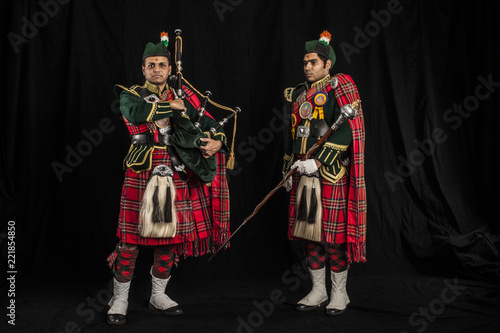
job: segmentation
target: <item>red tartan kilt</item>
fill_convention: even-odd
[[[207,208],[211,206],[211,193],[208,187],[201,184],[191,171],[188,171],[188,181],[182,181],[174,170],[174,182],[176,189],[176,196],[174,203],[177,213],[178,223],[176,236],[171,238],[145,238],[140,236],[138,228],[138,220],[140,205],[146,186],[152,170],[158,165],[163,164],[171,167],[169,155],[166,150],[155,149],[152,158],[152,169],[141,173],[136,173],[130,169],[126,170],[120,203],[120,213],[119,217],[117,235],[123,242],[131,244],[148,245],[159,245],[174,244],[193,241],[197,238],[202,238],[207,237],[211,228],[212,212]],[[196,220],[199,220],[197,225],[195,227]],[[194,217],[198,214],[198,218]]]
[[[347,218],[348,182],[348,173],[335,183],[333,183],[321,178],[322,188],[321,198],[322,208],[322,242],[332,244],[341,244],[347,242]],[[290,240],[298,240],[302,239],[293,236],[293,230],[295,221],[296,201],[296,193],[301,175],[298,172],[293,175],[293,186],[291,192],[291,197],[289,209],[289,223],[288,236]]]

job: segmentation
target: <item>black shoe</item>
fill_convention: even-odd
[[[107,323],[110,325],[121,325],[125,324],[126,320],[126,316],[121,314],[108,314],[107,317]]]
[[[333,316],[335,316],[343,314],[345,312],[345,308],[344,310],[332,309],[327,309],[326,312],[326,314]]]
[[[152,310],[157,310],[166,315],[171,316],[182,315],[183,313],[183,311],[178,305],[167,309],[166,310],[162,310],[155,307],[153,304],[149,303],[149,308]]]
[[[310,306],[308,305],[300,304],[300,303],[296,305],[296,310],[303,312],[307,311],[311,311],[321,307],[325,305],[328,301],[328,299],[323,302],[317,305]]]

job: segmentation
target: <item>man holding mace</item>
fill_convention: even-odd
[[[347,274],[350,263],[366,261],[366,192],[364,178],[364,145],[365,137],[363,116],[357,88],[350,75],[340,74],[331,77],[330,72],[336,60],[336,56],[330,42],[331,34],[324,30],[319,39],[306,42],[303,63],[306,82],[285,90],[285,98],[292,103],[291,122],[289,137],[284,158],[284,174],[288,173],[291,167],[297,171],[285,181],[285,186],[291,193],[291,200],[289,208],[289,240],[306,240],[306,261],[312,281],[312,291],[297,303],[296,309],[300,311],[310,311],[327,304],[325,312],[329,315],[338,315],[343,313],[350,301],[346,291]],[[357,116],[340,124],[316,150],[312,158],[301,160],[315,143],[326,134],[332,125],[343,113],[357,109]],[[330,275],[332,283],[330,299],[326,290],[325,275]],[[326,263],[331,267],[326,274]]]

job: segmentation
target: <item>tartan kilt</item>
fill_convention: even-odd
[[[188,181],[182,181],[174,170],[174,183],[176,190],[176,196],[174,201],[177,217],[177,232],[175,237],[167,238],[151,238],[141,237],[138,229],[139,211],[143,195],[152,170],[158,165],[162,164],[172,167],[168,152],[163,149],[154,149],[152,156],[152,169],[137,173],[128,168],[125,173],[125,177],[121,195],[117,233],[117,237],[123,242],[131,244],[144,245],[158,245],[177,244],[177,254],[187,256],[197,256],[213,251],[214,247],[225,240],[229,235],[229,194],[225,172],[225,154],[217,153],[218,163],[218,174],[211,186],[204,185],[190,170],[187,171]],[[215,200],[211,200],[214,193]],[[218,222],[214,224],[214,218]]]
[[[347,206],[349,185],[348,180],[349,175],[347,173],[334,184],[320,177],[321,185],[322,223],[322,243],[333,244],[342,244],[347,242]],[[288,238],[291,240],[302,240],[302,238],[294,237],[293,232],[295,222],[296,204],[296,194],[301,175],[297,172],[293,174],[293,185],[291,191],[291,198],[289,208],[289,219]]]

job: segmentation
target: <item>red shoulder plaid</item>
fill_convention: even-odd
[[[350,175],[348,205],[347,241],[348,249],[348,262],[366,262],[366,215],[367,211],[366,192],[366,188],[364,174],[364,164],[365,132],[364,121],[362,109],[360,103],[357,115],[353,120],[349,120],[353,137],[353,141],[351,145],[351,154]],[[338,86],[335,90],[335,95],[340,106],[352,103],[359,99],[358,89],[350,76],[343,74],[337,74],[339,82]]]

